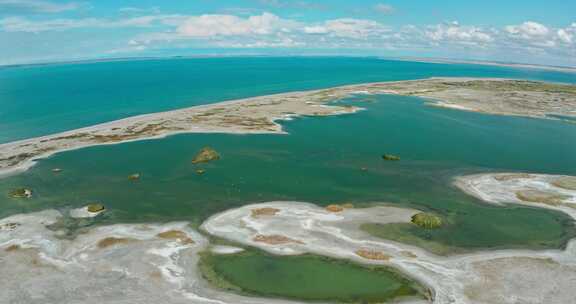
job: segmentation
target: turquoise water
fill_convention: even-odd
[[[284,123],[290,135],[185,134],[162,139],[88,148],[59,154],[44,161],[23,174],[0,180],[0,193],[6,193],[12,188],[26,186],[36,191],[32,200],[0,199],[0,215],[4,215],[53,207],[64,208],[99,201],[109,207],[109,212],[101,219],[102,223],[154,221],[187,220],[197,224],[210,215],[239,205],[274,200],[292,200],[313,202],[321,205],[344,202],[359,204],[385,202],[433,211],[445,217],[448,223],[446,227],[432,231],[419,230],[411,226],[395,232],[402,239],[416,238],[458,250],[525,247],[534,248],[560,247],[575,234],[574,223],[568,216],[555,212],[532,208],[488,206],[462,193],[450,185],[453,175],[490,171],[524,171],[576,175],[576,125],[567,122],[489,115],[426,106],[420,98],[383,95],[375,98],[375,102],[362,102],[365,98],[350,98],[347,102],[368,108],[358,114],[330,117],[307,117]],[[203,166],[206,170],[205,175],[197,175],[191,161],[196,152],[205,146],[212,146],[221,153],[223,159]],[[384,162],[380,156],[385,153],[399,155],[403,159],[398,162]],[[130,182],[126,176],[137,172],[143,174],[139,182]],[[52,174],[51,168],[63,168],[62,174]]]
[[[383,303],[400,298],[424,299],[425,289],[391,269],[380,267],[365,267],[350,263],[307,255],[301,256],[284,257],[272,256],[258,252],[249,252],[238,255],[213,255],[204,256],[201,261],[202,269],[209,268],[209,272],[205,271],[205,277],[212,277],[215,285],[223,285],[222,280],[232,291],[239,290],[248,294],[260,296],[302,299],[310,301],[318,301],[338,303]]]
[[[309,57],[255,58],[200,58],[84,63],[0,68],[0,143],[58,132],[134,115],[226,100],[288,91],[314,89],[353,83],[414,79],[438,76],[500,77],[545,80],[559,82],[576,83],[575,74],[471,65],[453,65],[384,60],[373,58]]]

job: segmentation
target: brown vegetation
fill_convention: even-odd
[[[301,241],[297,240],[281,235],[263,235],[259,234],[254,237],[252,241],[264,243],[271,245],[277,245],[293,243],[296,244],[305,244]]]
[[[505,174],[495,175],[494,178],[495,179],[499,181],[507,181],[516,179],[529,178],[531,177],[531,175],[527,173],[513,173],[509,174]]]
[[[6,252],[11,252],[16,251],[22,248],[19,245],[15,244],[10,246],[9,246],[6,248],[5,249]]]
[[[102,249],[117,245],[125,244],[130,243],[135,241],[134,239],[124,238],[108,237],[101,240],[97,243],[98,248]]]
[[[383,252],[371,249],[360,249],[355,252],[357,255],[366,259],[375,260],[387,261],[390,260],[391,256],[384,254]]]
[[[325,207],[326,210],[330,212],[335,212],[335,213],[344,211],[346,209],[350,209],[354,208],[354,205],[351,203],[344,203],[342,204],[331,204]]]
[[[178,230],[170,230],[168,231],[162,232],[156,235],[158,237],[163,239],[176,240],[183,244],[193,244],[194,242],[185,232]]]
[[[0,225],[0,230],[2,230],[13,231],[14,230],[22,224],[16,223],[5,223],[7,224]]]
[[[273,216],[277,214],[280,210],[280,209],[268,207],[266,207],[262,208],[252,209],[251,212],[252,217],[267,216]]]
[[[576,177],[573,177],[568,176],[564,177],[561,177],[554,180],[551,184],[557,187],[562,188],[568,190],[576,190]]]
[[[526,202],[541,203],[551,205],[557,205],[562,204],[565,199],[569,198],[568,196],[560,194],[555,193],[536,190],[525,190],[516,192],[516,197],[521,200]]]
[[[333,204],[326,206],[325,209],[326,210],[330,212],[339,213],[337,212],[342,212],[344,209],[345,208],[341,206],[336,204]]]

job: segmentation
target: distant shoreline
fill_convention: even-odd
[[[371,58],[384,60],[428,63],[449,64],[464,64],[505,67],[525,69],[532,69],[572,73],[576,73],[576,67],[543,65],[523,63],[474,60],[469,60],[438,58],[414,57],[391,57],[369,56],[323,55],[292,55],[280,56],[260,54],[248,54],[244,55],[234,54],[230,55],[222,54],[207,54],[205,55],[173,56],[153,56],[131,57],[103,58],[68,60],[60,60],[41,62],[20,63],[8,64],[0,64],[0,70],[14,68],[22,68],[40,66],[67,65],[78,64],[88,64],[110,62],[146,61],[159,60],[194,59],[219,58]]]
[[[442,64],[463,64],[478,65],[491,66],[506,67],[524,69],[530,69],[552,71],[571,73],[576,73],[576,67],[562,66],[555,66],[532,64],[525,63],[505,62],[492,61],[472,60],[444,59],[442,58],[409,57],[399,57],[394,60],[413,62],[435,63]]]

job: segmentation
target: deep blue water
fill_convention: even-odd
[[[567,73],[463,64],[439,64],[384,60],[375,58],[317,57],[242,57],[238,58],[205,58],[165,59],[27,66],[0,69],[0,143],[54,133],[135,115],[227,100],[289,91],[315,89],[354,83],[414,79],[439,76],[500,77],[576,83],[576,75]]]

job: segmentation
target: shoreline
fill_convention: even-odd
[[[507,67],[517,69],[523,69],[538,70],[559,72],[568,73],[576,73],[576,67],[564,66],[559,66],[543,65],[524,63],[517,63],[509,62],[511,63],[491,61],[475,60],[463,60],[453,59],[437,58],[415,57],[398,57],[400,58],[395,58],[396,60],[412,62],[432,63],[441,64],[462,64],[475,65],[488,66]]]
[[[378,82],[343,86],[317,90],[291,92],[233,100],[156,113],[144,114],[64,132],[0,144],[0,178],[25,171],[30,168],[39,160],[60,152],[94,146],[162,138],[173,135],[188,133],[265,134],[287,134],[278,121],[287,120],[303,116],[324,116],[350,114],[363,110],[363,107],[332,105],[332,102],[359,94],[387,94],[419,97],[426,99],[427,104],[453,109],[491,114],[507,115],[559,120],[561,118],[546,116],[551,114],[575,118],[576,86],[529,81],[494,78],[460,78],[434,78],[388,82]],[[519,100],[528,103],[529,107],[520,107],[515,103]]]
[[[453,184],[463,192],[480,200],[486,203],[501,206],[508,204],[549,209],[562,212],[569,215],[576,220],[576,177],[565,175],[557,175],[526,173],[481,173],[470,175],[460,176],[455,179]],[[564,188],[554,185],[561,180],[574,182],[574,188]]]
[[[220,58],[314,58],[319,57],[334,58],[371,58],[394,61],[420,62],[446,64],[466,64],[477,65],[500,66],[521,69],[532,69],[554,71],[572,73],[576,73],[576,67],[572,66],[531,64],[532,63],[508,62],[504,62],[485,60],[474,60],[428,57],[412,57],[408,56],[394,57],[385,57],[374,55],[360,56],[348,55],[300,55],[296,54],[292,55],[282,56],[263,54],[217,54],[192,55],[178,56],[179,55],[169,56],[116,57],[102,58],[79,58],[72,60],[60,60],[12,63],[0,64],[0,69],[7,68],[22,68],[40,66],[86,64],[114,62],[166,60],[193,59]]]

